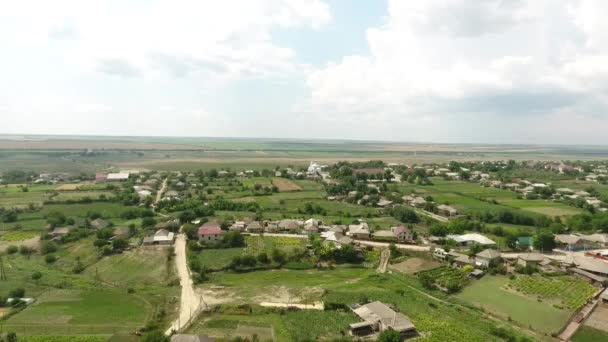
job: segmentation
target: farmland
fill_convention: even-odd
[[[510,319],[514,322],[523,327],[529,327],[540,332],[551,333],[559,331],[570,317],[572,311],[557,308],[544,302],[540,302],[535,298],[526,296],[505,290],[506,286],[509,282],[509,278],[502,276],[487,276],[481,279],[473,282],[460,293],[456,295],[458,299],[482,308],[484,310],[504,319]]]
[[[468,274],[459,269],[447,266],[440,266],[440,267],[433,269],[420,272],[418,275],[420,277],[428,276],[437,285],[448,290],[452,288],[456,289],[460,289],[468,284]]]
[[[519,275],[515,280],[511,281],[509,285],[515,289],[529,296],[537,296],[539,299],[556,301],[558,305],[564,306],[573,311],[578,309],[588,301],[597,289],[586,282],[577,278],[566,276],[548,277]]]

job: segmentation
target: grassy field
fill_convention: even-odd
[[[572,342],[591,342],[608,341],[608,332],[596,329],[583,325],[571,339]]]
[[[325,303],[340,303],[348,305],[365,301],[379,300],[394,305],[396,309],[410,317],[420,333],[424,336],[421,341],[481,341],[498,340],[490,332],[491,323],[476,311],[437,301],[420,294],[421,289],[417,279],[396,274],[386,275],[378,275],[372,269],[358,268],[337,268],[332,270],[319,270],[297,271],[284,270],[264,271],[240,274],[224,273],[216,273],[212,275],[210,282],[202,287],[224,286],[236,296],[234,304],[255,303],[257,299],[272,296],[279,297],[287,289],[291,290],[290,294],[295,295],[316,289],[318,294]],[[339,337],[347,328],[349,323],[357,322],[358,319],[333,311],[326,312],[312,311],[278,314],[273,310],[256,309],[251,313],[242,311],[237,315],[226,315],[230,310],[228,305],[223,305],[224,314],[216,314],[201,317],[198,323],[193,327],[193,331],[209,333],[214,328],[204,324],[209,320],[234,321],[226,324],[232,327],[236,325],[248,325],[272,327],[277,341],[294,341],[301,340],[301,334],[315,340],[329,339]],[[433,293],[443,298],[443,293]]]
[[[524,327],[529,327],[537,331],[549,333],[558,332],[565,324],[569,318],[572,312],[568,310],[559,309],[548,303],[544,302],[539,302],[534,298],[514,293],[503,289],[509,282],[509,278],[502,276],[491,276],[487,275],[481,279],[473,282],[460,293],[456,295],[458,299],[482,308],[487,311],[503,319],[509,319]]]

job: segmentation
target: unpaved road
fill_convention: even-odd
[[[390,258],[390,249],[386,248],[383,248],[381,252],[380,261],[377,270],[378,273],[385,273],[387,270],[388,265]]]
[[[192,319],[196,318],[203,306],[202,296],[197,293],[194,288],[192,279],[187,265],[186,252],[186,238],[184,234],[178,234],[175,244],[175,259],[177,271],[182,289],[181,294],[180,304],[178,317],[172,324],[165,334],[170,335],[173,331],[180,332],[190,324]]]
[[[154,203],[155,204],[159,202],[166,189],[168,183],[168,179],[166,178],[165,178],[160,189],[157,193]]]
[[[414,245],[400,244],[395,244],[395,246],[399,249],[409,250],[414,251],[421,251],[423,252],[430,251],[431,247],[429,246]],[[385,248],[389,247],[390,243],[364,240],[354,240],[355,242],[360,244],[360,245],[376,247],[385,247]]]

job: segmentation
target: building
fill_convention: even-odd
[[[518,237],[516,241],[516,249],[521,250],[532,250],[533,248],[533,237]]]
[[[467,246],[476,243],[485,246],[495,246],[496,242],[480,234],[474,233],[459,235],[447,235],[447,238],[455,241],[464,246]]]
[[[375,301],[361,306],[357,305],[352,307],[352,311],[361,318],[362,322],[350,324],[350,331],[351,335],[360,337],[372,335],[389,329],[399,332],[402,338],[417,336],[416,328],[408,317],[400,313],[395,311],[385,304],[379,301]]]
[[[372,235],[373,239],[380,240],[395,241],[398,239],[397,238],[393,232],[388,230],[377,230],[379,231],[375,231]]]
[[[221,228],[220,225],[214,222],[207,222],[198,229],[197,233],[199,240],[206,241],[216,241],[220,239],[224,233]]]
[[[95,181],[98,182],[102,182],[107,180],[108,173],[96,173],[95,177]]]
[[[391,207],[393,204],[393,202],[389,200],[385,199],[382,199],[378,201],[377,205],[378,207],[387,208]]]
[[[476,256],[475,260],[477,265],[485,267],[489,267],[490,265],[491,264],[500,260],[501,256],[499,252],[493,249],[486,249],[476,254]]]
[[[571,251],[572,250],[578,250],[583,249],[585,245],[583,240],[579,235],[558,234],[554,236],[557,247],[563,249]]]
[[[249,223],[246,228],[246,231],[250,233],[263,233],[264,231],[264,227],[261,223],[257,221],[252,221],[254,222]]]
[[[125,181],[129,179],[129,176],[130,174],[126,172],[120,172],[118,173],[109,173],[106,178],[106,181]]]
[[[300,231],[301,227],[297,220],[290,219],[286,219],[279,221],[279,222],[278,226],[279,230],[283,231],[296,233],[296,232]]]
[[[241,232],[245,230],[246,229],[246,225],[245,221],[235,221],[231,226],[229,229],[231,231],[237,231]]]
[[[527,253],[523,254],[519,254],[517,260],[517,264],[525,267],[528,266],[540,266],[540,265],[545,259],[545,258],[542,254],[536,253]]]
[[[402,226],[398,226],[396,227],[391,227],[391,230],[393,233],[397,238],[397,240],[401,242],[406,241],[414,241],[414,235],[412,231],[406,227]]]
[[[172,244],[174,241],[174,233],[169,231],[165,229],[161,229],[157,231],[156,231],[154,235],[154,243],[164,245],[168,244]]]
[[[106,228],[110,226],[111,226],[111,222],[108,221],[101,218],[97,218],[89,223],[91,228],[99,230],[102,229]]]
[[[57,227],[59,228],[55,228],[48,234],[55,238],[60,238],[65,236],[69,234],[73,229],[73,227]]]
[[[367,223],[363,223],[356,225],[349,225],[349,230],[348,234],[351,238],[356,239],[369,239],[370,235],[369,227],[368,227]]]
[[[457,209],[447,205],[439,205],[438,207],[437,205],[437,210],[438,214],[442,215],[447,217],[456,216],[458,213]]]

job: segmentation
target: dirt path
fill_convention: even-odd
[[[187,265],[186,250],[186,238],[184,234],[178,234],[175,244],[175,259],[177,271],[182,289],[181,294],[180,304],[178,317],[172,324],[165,334],[170,335],[172,331],[181,332],[187,327],[198,314],[203,307],[203,301],[202,296],[197,293],[194,288],[192,279]]]
[[[160,190],[157,193],[154,203],[155,204],[159,202],[162,196],[166,190],[167,184],[168,184],[168,180],[166,177],[163,181],[163,183]]]
[[[430,251],[430,246],[411,245],[403,244],[395,244],[395,246],[399,249],[409,250],[414,251],[420,251],[424,252],[426,251]],[[390,243],[364,240],[353,240],[361,245],[376,247],[389,247]]]
[[[414,210],[419,214],[432,218],[438,221],[446,223],[449,222],[449,219],[445,217],[429,212],[425,210],[417,209]]]
[[[388,265],[390,258],[390,249],[386,248],[383,248],[381,252],[379,266],[378,264],[377,272],[380,273],[385,273],[387,270]]]

